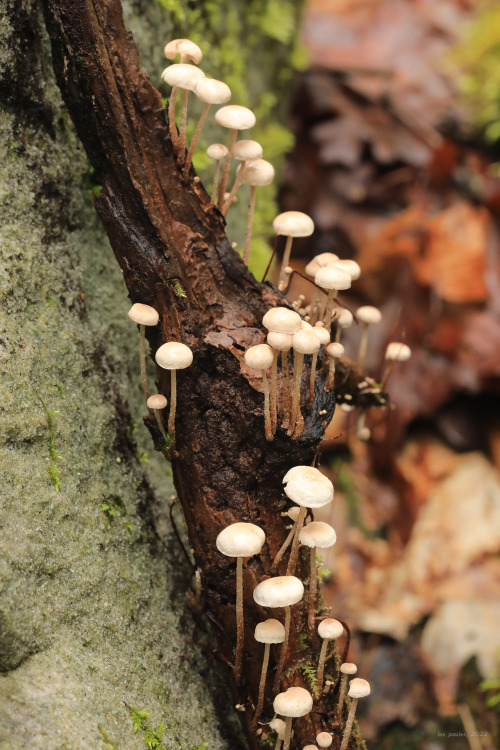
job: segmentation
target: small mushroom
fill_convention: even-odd
[[[308,598],[308,627],[311,635],[314,629],[314,610],[317,582],[316,557],[316,548],[324,549],[333,546],[336,542],[336,531],[328,524],[321,521],[314,521],[302,528],[299,534],[299,540],[301,544],[310,547],[310,580]]]
[[[370,693],[370,687],[369,682],[361,678],[354,678],[349,684],[349,689],[348,694],[352,699],[350,706],[340,750],[347,750],[347,748],[352,728],[358,700],[363,697],[367,697]]]
[[[319,748],[327,748],[331,746],[333,741],[333,735],[328,732],[320,732],[316,737],[316,742]]]
[[[340,342],[341,333],[343,329],[348,328],[352,325],[353,320],[353,316],[351,312],[347,308],[336,307],[333,312],[334,314],[333,316],[337,326],[335,340],[336,344]]]
[[[274,682],[274,690],[278,691],[287,652],[290,628],[291,616],[291,606],[303,599],[304,587],[300,579],[290,575],[285,575],[267,579],[259,583],[254,590],[253,595],[255,602],[263,607],[278,608],[285,607],[285,637],[282,644],[278,665]]]
[[[190,348],[186,345],[180,342],[169,342],[160,346],[156,353],[155,358],[158,365],[163,368],[171,371],[171,382],[170,405],[168,425],[168,433],[174,433],[175,429],[175,420],[177,397],[177,392],[176,371],[180,369],[184,369],[190,366],[193,360],[193,354]]]
[[[314,230],[314,222],[307,214],[296,211],[289,211],[279,214],[273,221],[273,229],[277,235],[282,235],[287,237],[279,278],[280,284],[283,280],[285,275],[284,270],[289,264],[292,245],[294,237],[307,237],[313,234]]]
[[[237,105],[229,105],[219,109],[215,115],[216,122],[220,125],[231,130],[231,135],[228,150],[228,154],[225,161],[218,193],[218,207],[222,208],[224,201],[224,196],[234,147],[238,131],[250,129],[255,125],[256,119],[254,113],[249,109],[245,107]]]
[[[265,687],[268,667],[269,663],[270,645],[283,643],[285,638],[285,627],[277,620],[271,618],[256,625],[254,636],[258,642],[265,644],[259,689],[258,701],[254,718],[254,724],[257,724],[259,718],[263,708]]]
[[[218,80],[206,78],[201,78],[197,83],[194,89],[195,94],[205,105],[194,133],[188,152],[184,168],[184,176],[188,174],[196,146],[200,137],[210,106],[214,104],[222,104],[230,100],[231,96],[231,89],[223,82]]]
[[[318,337],[313,330],[307,330],[303,328],[293,335],[294,364],[293,377],[293,388],[292,395],[291,418],[288,434],[293,435],[298,422],[301,418],[300,409],[300,396],[301,380],[304,358],[305,355],[313,355],[318,352],[321,345]]]
[[[358,353],[357,363],[360,368],[363,367],[367,349],[369,330],[369,326],[379,324],[382,317],[381,311],[377,308],[372,306],[361,306],[356,312],[357,317],[363,324],[363,328]]]
[[[264,394],[264,405],[265,435],[267,440],[271,441],[273,437],[270,408],[270,396],[266,370],[273,365],[274,359],[273,349],[268,344],[260,344],[249,348],[245,353],[245,363],[249,368],[260,370],[262,375]]]
[[[286,691],[277,695],[274,700],[273,705],[275,711],[280,715],[285,717],[285,734],[283,750],[289,750],[291,737],[291,733],[292,719],[307,715],[312,710],[313,702],[311,694],[303,688],[299,687],[291,687]]]
[[[293,524],[287,537],[285,541],[280,549],[277,554],[272,564],[271,570],[274,569],[279,563],[295,535],[296,523],[300,512],[300,508],[298,506],[294,506],[289,509],[285,515],[288,515],[293,522]]]
[[[215,144],[211,144],[207,149],[207,154],[208,158],[216,162],[216,166],[213,187],[211,197],[211,204],[215,204],[217,195],[220,167],[221,160],[226,158],[229,152],[226,146],[222,144],[217,143]]]
[[[241,140],[236,142],[233,149],[233,158],[242,162],[238,168],[232,188],[224,202],[222,213],[225,216],[231,204],[235,198],[238,189],[241,184],[240,172],[244,169],[246,162],[256,160],[261,158],[263,154],[262,146],[256,141],[248,139],[249,140]]]
[[[254,524],[242,522],[237,522],[227,527],[220,532],[216,540],[217,549],[224,555],[237,558],[236,579],[236,611],[237,639],[235,655],[235,678],[238,685],[241,680],[242,663],[244,642],[243,580],[243,559],[259,554],[265,541],[265,533],[260,527]]]
[[[326,347],[326,351],[329,358],[329,373],[326,385],[325,386],[325,391],[329,391],[333,388],[334,382],[335,373],[336,365],[337,360],[344,354],[344,347],[341,343],[333,342]]]
[[[289,279],[294,269],[290,266],[286,266],[284,270],[283,279],[278,283],[278,287],[279,291],[285,291],[288,285],[289,281]]]
[[[278,351],[282,351],[283,382],[284,390],[284,406],[285,418],[289,411],[288,404],[289,406],[290,380],[288,364],[288,352],[292,346],[291,335],[301,329],[301,319],[298,313],[284,307],[276,307],[268,311],[264,316],[262,322],[264,326],[269,331],[268,338],[269,345],[272,346],[275,353],[275,359],[273,363],[274,368],[277,364],[277,357]],[[276,412],[276,381],[272,372],[271,383],[271,410],[273,416]],[[273,334],[270,341],[269,334]]]
[[[328,331],[330,331],[333,312],[334,302],[337,295],[338,291],[349,289],[351,285],[351,277],[347,272],[339,268],[332,266],[327,266],[318,270],[315,276],[315,284],[327,291],[327,301],[323,321]]]
[[[276,733],[278,738],[275,746],[275,750],[280,750],[282,743],[284,739],[286,726],[284,721],[276,717],[269,722],[269,727]]]
[[[348,677],[357,673],[357,666],[353,663],[346,662],[341,664],[340,671],[342,675],[341,679],[338,703],[337,714],[338,719],[340,719],[342,715],[343,704],[344,704],[346,694],[347,682]]]
[[[397,362],[404,362],[409,360],[411,356],[411,351],[410,347],[403,343],[399,342],[392,342],[386,347],[385,358],[389,363],[389,364],[382,378],[381,389],[385,389],[390,376]]]
[[[337,620],[333,618],[326,618],[319,623],[318,630],[318,634],[323,640],[319,658],[317,673],[317,689],[319,694],[321,695],[323,684],[324,669],[328,645],[330,641],[341,637],[344,631],[343,625]]]
[[[155,415],[156,421],[161,434],[165,438],[166,436],[163,424],[160,415],[160,411],[166,408],[168,402],[165,396],[161,394],[155,394],[150,396],[147,400],[147,407],[153,411]]]
[[[203,56],[200,47],[190,40],[182,38],[173,40],[166,45],[164,49],[164,54],[167,59],[174,60],[179,54],[180,58],[180,64],[185,64],[188,59],[198,65],[201,61]],[[178,88],[174,87],[172,90],[169,102],[169,124],[170,132],[173,144],[177,147],[178,139],[177,131],[175,125],[175,110]]]
[[[256,188],[270,185],[274,178],[274,168],[271,163],[263,159],[257,159],[255,160],[246,162],[238,172],[239,179],[242,184],[246,184],[250,186],[250,196],[243,252],[243,261],[248,267],[250,252],[250,246],[256,198]]]
[[[334,262],[340,260],[336,254],[328,252],[324,252],[317,255],[305,266],[305,273],[314,279],[316,274],[319,269],[333,264]],[[311,322],[314,324],[324,313],[324,307],[326,307],[326,302],[322,306],[320,290],[315,289],[311,307]]]
[[[317,321],[314,326],[313,331],[318,337],[321,345],[325,347],[330,343],[330,333],[325,327],[323,321]],[[314,397],[314,389],[317,361],[319,350],[313,354],[311,369],[309,393],[311,404]]]
[[[341,259],[334,261],[331,265],[338,267],[347,272],[350,276],[353,281],[358,279],[361,274],[361,269],[358,263],[352,260],[348,259]]]
[[[164,70],[162,74],[163,81],[172,86],[172,90],[169,103],[169,119],[170,131],[175,130],[175,102],[178,89],[183,89],[182,101],[181,120],[178,139],[173,140],[180,159],[184,159],[188,97],[189,91],[193,91],[200,80],[205,77],[205,73],[194,65],[180,63],[174,64]]]
[[[149,388],[147,380],[145,349],[145,330],[146,326],[157,326],[159,319],[159,313],[151,306],[140,303],[133,304],[128,313],[128,317],[134,322],[139,325],[140,333],[139,351],[140,355],[140,362],[141,376],[144,394],[146,401],[149,397]]]

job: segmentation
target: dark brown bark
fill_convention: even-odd
[[[194,364],[179,373],[175,450],[172,459],[174,479],[202,583],[207,609],[219,624],[220,650],[231,663],[235,641],[235,561],[219,555],[214,545],[217,534],[230,523],[243,520],[260,524],[267,534],[267,542],[260,558],[252,558],[244,567],[246,645],[241,689],[234,688],[237,700],[247,708],[242,715],[250,744],[257,744],[250,724],[257,699],[263,648],[252,639],[256,622],[278,613],[266,612],[253,603],[252,592],[258,581],[271,573],[271,564],[286,534],[280,512],[288,506],[282,490],[282,477],[291,466],[313,462],[321,436],[334,411],[334,393],[324,393],[325,375],[318,372],[313,407],[307,410],[308,368],[304,374],[302,408],[306,423],[301,438],[293,441],[279,425],[273,443],[265,442],[262,382],[244,367],[244,350],[265,340],[261,322],[265,311],[284,300],[271,285],[258,283],[228,243],[221,213],[213,206],[201,183],[194,183],[192,170],[185,179],[172,147],[167,120],[160,96],[140,67],[135,43],[124,27],[119,0],[44,0],[46,21],[52,43],[54,66],[63,97],[103,189],[95,203],[124,276],[132,301],[150,304],[160,312],[160,325],[146,330],[152,353],[167,340],[183,340],[194,352]],[[294,722],[295,733],[292,748],[312,742],[317,731],[336,731],[333,724],[334,698],[330,695],[327,701],[317,703],[313,715]],[[300,661],[317,659],[309,643],[305,651],[298,650],[298,634],[306,619],[299,605],[295,609],[286,669]],[[358,374],[339,365],[337,382],[356,399]],[[158,392],[169,394],[170,373],[157,369]],[[153,417],[145,420],[158,446],[163,440]],[[271,694],[267,692],[262,719],[268,720],[272,717]],[[303,676],[299,669],[282,684],[302,684]],[[176,280],[184,287],[186,299],[175,295]],[[308,555],[301,563],[302,578],[307,579]],[[279,573],[287,566],[284,558]]]

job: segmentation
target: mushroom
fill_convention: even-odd
[[[365,426],[366,410],[362,410],[359,416],[357,421],[356,434],[357,439],[362,442],[366,442],[370,440],[371,436],[371,431],[369,427]]]
[[[333,618],[326,618],[319,623],[318,630],[318,634],[323,640],[319,658],[317,673],[317,689],[319,694],[321,695],[323,683],[324,669],[326,658],[326,654],[329,642],[338,638],[343,635],[344,629],[342,623]]]
[[[289,264],[290,257],[293,239],[295,237],[307,237],[313,234],[314,230],[314,222],[307,214],[296,211],[288,211],[278,215],[273,222],[273,229],[277,235],[282,235],[287,237],[279,278],[279,283],[283,282],[285,275],[284,270]]]
[[[284,664],[288,647],[291,617],[291,607],[302,599],[304,592],[304,587],[301,580],[291,575],[285,575],[267,579],[259,583],[254,590],[253,595],[255,602],[263,607],[278,608],[285,607],[285,635],[281,649],[278,665],[274,682],[274,691],[278,690]]]
[[[360,277],[361,273],[361,269],[358,263],[352,260],[348,259],[339,259],[328,265],[332,265],[346,271],[350,276],[352,280],[356,280]]]
[[[263,159],[256,159],[256,160],[245,162],[238,172],[239,179],[242,184],[246,184],[250,186],[250,196],[243,252],[243,262],[248,266],[249,262],[251,237],[256,198],[256,190],[258,186],[267,186],[271,184],[274,178],[274,168],[271,163]]]
[[[256,141],[250,139],[237,141],[234,146],[232,157],[242,162],[238,168],[232,188],[225,200],[221,213],[225,216],[231,204],[236,197],[236,193],[241,183],[240,174],[242,169],[244,169],[246,162],[261,159],[263,152],[262,146]]]
[[[190,348],[186,345],[180,342],[169,342],[160,346],[156,353],[155,358],[158,365],[163,368],[171,371],[171,382],[170,405],[168,425],[168,433],[174,433],[175,429],[175,421],[177,394],[176,371],[179,369],[184,369],[190,366],[193,360],[193,354]]]
[[[254,724],[257,724],[259,718],[263,707],[265,686],[269,661],[270,645],[275,644],[283,643],[285,636],[285,627],[277,620],[271,618],[256,625],[254,636],[258,642],[265,644],[259,689],[258,701],[254,718]]]
[[[205,105],[194,133],[188,152],[184,168],[184,175],[188,175],[194,152],[203,128],[211,104],[222,104],[230,100],[231,96],[231,89],[223,82],[218,80],[206,78],[201,78],[197,83],[194,89],[194,93]]]
[[[357,666],[353,663],[346,662],[341,664],[340,669],[342,676],[340,685],[340,689],[338,702],[337,715],[339,720],[342,715],[342,710],[345,698],[346,693],[347,683],[348,676],[353,675],[357,673]]]
[[[218,124],[231,130],[231,135],[228,150],[228,154],[225,161],[218,193],[218,207],[222,208],[224,201],[224,195],[230,168],[233,150],[235,144],[238,131],[250,129],[255,125],[256,119],[254,113],[249,109],[245,107],[237,105],[228,105],[218,110],[215,115],[215,119]]]
[[[332,546],[336,543],[336,534],[334,529],[327,523],[320,521],[315,521],[303,527],[299,534],[299,540],[301,544],[310,547],[310,580],[308,598],[308,627],[311,634],[314,629],[314,609],[317,581],[316,558],[316,548],[328,548]]]
[[[338,256],[335,253],[325,252],[317,255],[305,266],[305,273],[314,279],[316,274],[319,269],[330,265],[339,260]],[[312,302],[311,311],[311,321],[313,324],[322,316],[321,311],[322,310],[321,297],[319,291],[315,289],[314,297]]]
[[[304,716],[311,711],[313,704],[313,700],[311,694],[303,688],[299,687],[291,687],[286,691],[277,695],[274,700],[273,705],[275,712],[285,717],[285,734],[283,750],[289,750],[291,737],[291,733],[292,719]]]
[[[351,277],[347,272],[339,268],[332,266],[327,266],[318,270],[315,276],[315,284],[327,291],[327,300],[326,307],[323,319],[326,328],[330,332],[334,303],[335,299],[339,290],[345,290],[351,287]]]
[[[163,424],[160,415],[160,411],[166,408],[168,402],[165,396],[161,394],[155,394],[150,396],[147,400],[147,407],[153,411],[155,415],[156,421],[161,434],[165,438],[166,436]]]
[[[224,555],[237,558],[236,579],[236,611],[237,639],[235,655],[235,679],[239,685],[241,678],[242,662],[244,642],[243,580],[243,559],[259,554],[265,541],[265,532],[258,526],[252,523],[238,522],[232,524],[221,531],[217,537],[216,542],[217,549]]]
[[[334,314],[333,316],[337,326],[335,340],[336,344],[340,342],[341,332],[343,328],[349,328],[352,324],[353,320],[353,316],[351,312],[347,308],[336,307],[333,312]]]
[[[314,326],[313,331],[317,335],[322,346],[327,346],[330,341],[330,333],[325,327],[323,321],[317,321]],[[319,349],[313,355],[310,377],[310,382],[309,393],[311,404],[314,397],[314,389],[317,361]]]
[[[355,714],[358,700],[363,697],[367,697],[370,693],[370,687],[369,682],[361,678],[354,678],[349,684],[349,689],[348,694],[352,699],[350,706],[340,750],[347,750],[348,743],[352,729]]]
[[[270,397],[266,370],[271,367],[274,361],[274,355],[273,350],[268,344],[260,344],[249,348],[245,353],[245,362],[248,367],[261,371],[264,391],[264,405],[265,435],[267,440],[270,441],[273,439],[273,434],[271,422],[270,403]]]
[[[128,313],[128,317],[134,322],[139,325],[140,333],[139,351],[140,355],[140,368],[144,394],[146,401],[149,397],[149,389],[147,379],[145,351],[145,326],[157,326],[159,319],[159,313],[152,307],[148,305],[140,303],[133,304]]]
[[[332,342],[326,347],[326,351],[329,358],[329,373],[326,385],[325,386],[325,391],[329,391],[333,388],[336,365],[336,361],[344,354],[344,346],[337,342]]]
[[[292,342],[291,335],[297,332],[301,327],[301,320],[300,315],[296,312],[284,307],[276,307],[268,311],[264,316],[262,322],[263,326],[269,330],[268,342],[276,354],[273,363],[273,369],[277,364],[277,355],[278,351],[282,351],[283,382],[284,390],[284,406],[285,416],[288,411],[288,396],[290,392],[290,380],[288,364],[288,355],[283,352],[288,352],[292,346]],[[275,405],[273,408],[273,399],[276,405],[276,380],[272,372],[271,383],[271,401],[272,413],[275,414]],[[270,341],[269,337],[273,333]]]
[[[319,338],[313,330],[307,330],[303,328],[293,335],[294,364],[293,375],[293,384],[291,414],[290,424],[288,434],[293,435],[298,421],[301,417],[300,410],[300,395],[301,379],[304,357],[306,355],[313,355],[318,352],[321,344]]]
[[[361,306],[356,312],[357,318],[364,324],[363,327],[358,353],[357,363],[360,368],[363,366],[367,348],[369,330],[369,326],[379,324],[382,317],[381,311],[377,308],[372,306]]]
[[[397,362],[404,362],[409,360],[411,356],[411,351],[410,347],[403,343],[399,342],[392,342],[387,345],[385,355],[385,359],[389,361],[389,364],[383,376],[381,386],[382,391],[386,386],[388,381],[394,367]]]
[[[278,290],[280,291],[284,291],[287,287],[289,282],[289,278],[293,272],[293,268],[290,266],[286,266],[284,270],[283,278],[278,284]]]
[[[182,38],[170,41],[164,48],[164,53],[166,58],[171,60],[175,59],[178,54],[180,57],[180,63],[183,64],[189,59],[197,65],[201,62],[203,56],[200,47],[190,40]],[[174,86],[172,90],[169,102],[169,128],[173,144],[177,147],[178,137],[175,125],[175,110],[178,88]]]
[[[276,717],[269,722],[270,728],[277,734],[278,738],[275,746],[275,750],[280,750],[283,739],[284,739],[286,726],[284,721]]]
[[[179,157],[183,160],[185,147],[188,95],[189,91],[193,91],[200,80],[205,77],[205,73],[195,66],[181,63],[172,65],[164,70],[162,74],[162,79],[168,84],[172,86],[172,90],[169,105],[169,123],[172,134],[172,126],[175,131],[175,101],[177,94],[179,88],[183,90],[182,100],[181,121],[178,138],[173,142],[176,146]]]
[[[330,747],[333,741],[333,735],[328,732],[320,732],[316,737],[316,742],[319,748],[326,748]]]
[[[334,490],[332,482],[316,468],[309,466],[294,466],[286,473],[283,479],[285,494],[296,504],[301,506],[297,520],[294,538],[287,570],[287,575],[294,574],[297,561],[299,548],[299,535],[304,523],[307,508],[317,508],[327,504],[333,500]]]
[[[285,515],[288,515],[293,522],[293,524],[287,537],[285,541],[273,561],[271,569],[274,569],[279,563],[291,542],[295,534],[296,522],[298,518],[300,512],[300,508],[298,506],[294,506],[289,509]]]
[[[226,158],[229,152],[226,146],[217,142],[216,144],[211,144],[207,149],[207,154],[208,158],[216,162],[216,166],[214,178],[214,182],[211,197],[211,204],[215,204],[217,195],[218,184],[220,168],[220,163],[222,159]]]

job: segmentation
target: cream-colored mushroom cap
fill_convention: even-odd
[[[299,541],[304,545],[312,548],[316,547],[321,548],[328,548],[332,546],[336,543],[336,532],[329,524],[319,521],[314,521],[303,527],[299,535]]]
[[[162,78],[167,84],[192,91],[193,91],[200,80],[205,77],[205,73],[198,68],[192,65],[179,63],[172,65],[164,70],[162,74]]]
[[[276,349],[280,351],[289,351],[292,346],[293,339],[291,334],[280,333],[272,331],[270,331],[267,336],[267,341],[269,345]]]
[[[371,691],[370,686],[367,680],[360,678],[355,678],[349,682],[349,686],[348,695],[352,698],[358,699],[369,695]]]
[[[304,592],[304,587],[300,579],[294,576],[280,576],[267,579],[258,584],[253,593],[254,600],[258,604],[265,607],[281,607],[290,606],[297,603],[302,599]]]
[[[208,147],[206,152],[208,157],[213,160],[219,161],[225,158],[228,154],[228,149],[225,145],[218,143],[212,144]]]
[[[411,351],[410,347],[403,343],[397,342],[391,342],[387,346],[385,354],[385,359],[389,360],[402,361],[406,361],[410,359],[411,355]]]
[[[314,282],[323,289],[334,290],[345,290],[350,288],[351,284],[351,276],[344,270],[331,266],[318,269],[314,278]]]
[[[166,408],[168,402],[165,396],[161,394],[154,394],[148,398],[146,403],[148,408],[152,409],[161,410]]]
[[[271,618],[263,622],[258,623],[255,629],[254,637],[259,642],[273,644],[283,643],[285,636],[285,629],[282,623],[275,619]]]
[[[326,253],[321,253],[313,257],[313,258],[306,266],[305,271],[307,275],[314,277],[316,273],[319,269],[340,260],[336,254],[328,252],[324,252]]]
[[[318,747],[315,745],[307,745],[303,747],[303,750],[318,750]]]
[[[134,303],[128,312],[128,317],[134,322],[140,325],[151,326],[157,325],[159,320],[159,313],[151,306],[140,303]]]
[[[282,480],[285,485],[285,493],[292,501],[298,505],[311,508],[323,506],[332,501],[334,493],[333,483],[316,468],[308,466],[297,466],[291,468]]]
[[[155,359],[158,365],[164,369],[171,370],[185,369],[191,365],[193,360],[193,354],[190,348],[186,345],[180,342],[169,342],[160,346],[155,355]]]
[[[231,89],[223,82],[215,79],[203,78],[198,81],[195,87],[194,92],[201,101],[207,104],[221,104],[230,100],[231,96]]]
[[[230,525],[221,531],[217,537],[216,542],[217,549],[223,554],[230,557],[249,557],[260,553],[262,547],[265,541],[265,534],[263,530],[254,524],[243,522],[239,522]]]
[[[336,307],[334,310],[335,322],[342,328],[347,328],[351,326],[353,321],[353,314],[347,308]]]
[[[276,234],[281,235],[295,237],[306,237],[312,235],[314,231],[314,222],[307,214],[296,211],[289,211],[279,214],[273,221],[273,228]]]
[[[328,330],[324,326],[323,322],[317,322],[313,329],[314,333],[318,336],[321,345],[327,345],[330,341],[330,334]]]
[[[277,733],[279,739],[284,739],[286,725],[284,721],[276,717],[269,722],[269,725],[272,730]]]
[[[218,110],[215,115],[216,122],[221,126],[235,130],[244,130],[252,128],[255,124],[256,120],[254,113],[248,108],[238,105],[229,105]]]
[[[307,321],[306,320],[302,320],[301,323],[301,329],[304,330],[313,331],[314,329],[312,325]]]
[[[238,141],[234,145],[232,154],[233,158],[244,161],[260,159],[262,157],[263,151],[261,144],[254,140],[247,139]]]
[[[333,342],[328,345],[326,350],[329,357],[336,358],[343,356],[344,352],[344,346],[337,342]]]
[[[308,330],[302,329],[293,335],[293,350],[303,354],[313,354],[318,351],[321,345],[318,337],[313,330]]]
[[[263,317],[262,322],[263,326],[269,330],[277,333],[294,334],[301,328],[301,316],[296,312],[284,307],[276,307],[268,311]]]
[[[340,669],[341,673],[349,675],[356,674],[357,670],[357,666],[353,663],[349,663],[348,662],[341,664]]]
[[[318,629],[318,633],[320,637],[327,640],[331,640],[339,638],[343,634],[344,630],[343,625],[337,620],[333,618],[326,618],[319,623]]]
[[[313,704],[313,700],[311,694],[303,688],[299,687],[291,687],[286,691],[278,694],[274,700],[273,705],[274,711],[282,716],[296,718],[304,716],[311,711]]]
[[[246,365],[251,368],[261,370],[267,369],[272,365],[274,358],[274,354],[272,348],[266,344],[260,344],[249,348],[244,355]]]
[[[330,733],[326,732],[320,732],[316,737],[316,742],[320,748],[326,748],[330,747],[333,741],[333,737]]]
[[[266,186],[272,183],[275,174],[274,169],[271,163],[263,159],[255,159],[257,160],[247,161],[243,167],[238,169],[238,174],[239,180],[243,183],[254,187],[259,186]]]
[[[356,315],[361,322],[372,325],[379,324],[382,318],[381,312],[378,308],[371,306],[362,306],[356,310]]]
[[[297,506],[292,506],[287,512],[287,514],[290,518],[292,520],[295,522],[298,518],[300,512],[300,508]]]
[[[348,259],[342,260],[340,259],[335,261],[332,265],[338,267],[347,272],[350,276],[352,280],[356,280],[360,277],[361,273],[361,269],[358,263],[352,260]]]
[[[174,59],[178,55],[185,56],[196,64],[200,63],[203,57],[201,49],[193,42],[191,40],[182,38],[183,39],[176,39],[171,41],[165,46],[164,51],[165,57],[168,59]]]

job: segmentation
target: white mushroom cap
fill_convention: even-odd
[[[311,711],[313,704],[313,700],[311,694],[303,688],[299,687],[291,687],[286,691],[278,694],[275,698],[273,704],[275,712],[283,716],[296,718],[301,717],[307,714]]]
[[[321,253],[313,257],[313,258],[306,266],[305,271],[307,275],[314,277],[316,273],[319,269],[340,260],[336,254],[328,252],[324,252],[326,253]]]
[[[318,337],[313,330],[308,330],[302,329],[293,335],[293,350],[303,354],[313,354],[318,351],[321,345]]]
[[[276,234],[281,235],[295,237],[306,237],[312,235],[314,231],[314,222],[307,214],[296,211],[287,211],[278,215],[273,221],[273,228]]]
[[[140,303],[134,303],[128,312],[128,317],[134,322],[140,325],[151,326],[157,325],[159,320],[159,313],[151,306]]]
[[[206,152],[208,157],[213,160],[219,161],[225,158],[228,154],[228,149],[225,145],[218,143],[212,144],[208,147]]]
[[[379,324],[382,318],[381,312],[378,308],[371,306],[363,306],[357,309],[356,314],[360,321],[366,324],[374,325],[375,324]]]
[[[346,271],[350,275],[352,280],[355,280],[359,278],[361,274],[361,269],[358,263],[354,261],[349,259],[343,260],[339,259],[332,264]]]
[[[276,717],[269,722],[269,725],[272,730],[277,733],[279,739],[284,739],[286,725],[284,721]]]
[[[311,508],[323,506],[332,501],[334,493],[333,483],[316,468],[308,466],[297,466],[291,468],[283,478],[283,482],[285,485],[285,493],[293,502],[299,505]]]
[[[231,96],[231,90],[224,82],[214,79],[210,79],[205,77],[198,81],[194,89],[194,92],[201,101],[207,104],[221,104],[230,100]]]
[[[348,695],[352,698],[358,699],[369,695],[371,691],[370,686],[367,680],[360,678],[355,678],[349,682],[349,686]]]
[[[319,521],[314,521],[303,527],[299,535],[299,541],[304,545],[312,548],[316,547],[321,548],[328,548],[332,546],[336,543],[336,532],[329,524]]]
[[[337,342],[333,342],[328,345],[326,350],[329,357],[336,358],[343,356],[344,352],[344,346]]]
[[[285,629],[282,623],[275,619],[271,618],[263,622],[258,623],[255,629],[254,637],[258,642],[271,644],[283,643],[285,636]]]
[[[302,320],[301,323],[301,328],[302,330],[313,331],[314,329],[312,325],[307,321],[306,320]]]
[[[339,268],[332,266],[327,266],[318,270],[314,278],[315,283],[323,289],[333,290],[345,290],[351,287],[351,276],[345,271]]]
[[[234,145],[232,154],[233,158],[244,161],[260,159],[262,157],[263,151],[261,144],[254,140],[247,139],[238,141]]]
[[[244,130],[252,128],[255,124],[256,118],[253,112],[248,108],[238,105],[229,105],[218,110],[215,115],[216,122],[221,126],[235,130]]]
[[[316,737],[316,742],[320,748],[326,748],[330,747],[333,741],[333,737],[330,733],[326,732],[320,732]]]
[[[171,370],[185,369],[190,366],[193,360],[193,354],[190,348],[186,345],[180,342],[169,342],[160,346],[155,355],[155,359],[158,365],[164,369]]]
[[[280,351],[288,351],[292,348],[293,338],[291,334],[281,333],[270,331],[267,336],[267,340],[269,345],[276,349]]]
[[[248,161],[238,169],[239,180],[244,184],[252,186],[266,186],[272,183],[275,174],[274,169],[271,163],[263,159],[255,159],[257,160]]]
[[[330,341],[330,335],[329,331],[325,327],[323,322],[317,321],[313,329],[314,333],[318,336],[321,345],[327,345]]]
[[[318,747],[315,745],[307,745],[303,747],[303,750],[318,750]]]
[[[357,670],[357,666],[353,663],[346,662],[346,663],[341,664],[340,669],[341,673],[349,675],[356,674]]]
[[[331,640],[339,638],[343,634],[344,630],[343,625],[337,620],[333,618],[326,618],[319,623],[318,629],[318,633],[320,637],[327,640]]]
[[[266,344],[260,344],[251,347],[246,351],[244,356],[246,365],[251,368],[261,370],[266,370],[272,365],[274,358],[272,347]]]
[[[367,442],[370,440],[371,436],[371,432],[370,428],[365,426],[359,429],[356,434],[357,439],[362,442]]]
[[[238,522],[230,525],[221,531],[217,537],[216,542],[217,549],[223,554],[230,557],[249,557],[260,553],[262,547],[265,541],[265,534],[263,530],[254,524],[242,522]]]
[[[300,512],[300,508],[297,506],[293,506],[287,511],[287,515],[295,522],[298,518]]]
[[[342,328],[347,328],[351,326],[353,321],[353,314],[346,308],[338,307],[334,308],[335,322]]]
[[[205,77],[205,73],[195,66],[187,64],[174,64],[164,70],[162,74],[162,78],[167,84],[192,91],[193,91],[200,80]]]
[[[301,581],[294,576],[279,576],[264,580],[258,584],[253,593],[254,600],[258,604],[265,607],[281,607],[290,606],[297,603],[302,599],[304,592],[304,587]]]
[[[185,56],[196,64],[200,63],[203,57],[201,49],[195,43],[188,39],[176,39],[171,41],[165,46],[164,51],[165,57],[168,59],[174,59],[178,55]]]
[[[154,394],[148,398],[146,403],[148,408],[152,409],[161,410],[166,408],[168,402],[165,396],[161,394]]]
[[[387,346],[385,354],[385,359],[389,360],[402,361],[406,361],[410,359],[411,355],[411,351],[410,347],[403,343],[397,342],[391,342]]]
[[[264,327],[271,331],[279,333],[294,334],[301,328],[301,316],[296,312],[284,307],[276,307],[268,311],[261,320]]]

